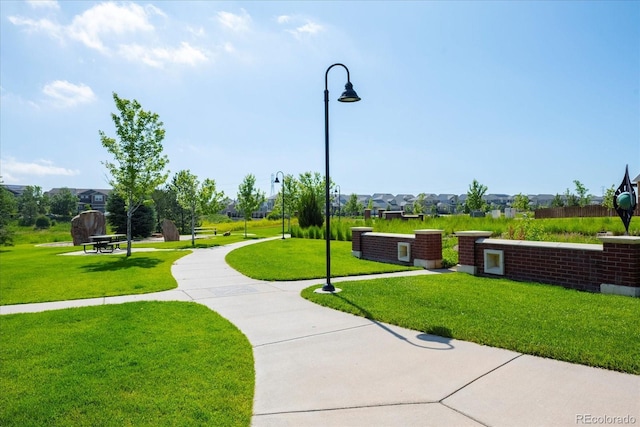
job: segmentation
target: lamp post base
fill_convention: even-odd
[[[321,288],[317,288],[319,289],[314,290],[314,293],[327,294],[331,294],[341,292],[341,288],[336,288],[331,284],[326,284]]]

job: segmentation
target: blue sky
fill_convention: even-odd
[[[100,143],[98,130],[116,136],[110,114],[116,111],[111,92],[140,102],[145,109],[158,113],[166,129],[164,148],[172,175],[182,169],[216,181],[218,188],[233,198],[246,174],[255,174],[258,186],[270,195],[272,173],[296,174],[307,171],[324,172],[324,76],[328,66],[339,61],[349,67],[351,80],[362,101],[350,104],[336,103],[346,81],[346,72],[337,66],[329,72],[331,177],[345,194],[400,193],[466,193],[473,178],[488,187],[488,193],[562,193],[579,179],[594,195],[621,182],[626,163],[633,178],[640,173],[640,1],[531,2],[349,1],[178,2],[0,1],[0,173],[5,184],[40,185],[45,191],[53,187],[108,188],[106,170],[100,161],[112,159]]]

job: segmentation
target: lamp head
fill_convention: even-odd
[[[274,183],[278,183],[279,185],[280,182],[277,176],[276,177],[274,181]]]
[[[348,81],[345,85],[345,90],[342,94],[338,100],[338,101],[343,102],[356,102],[361,100],[361,99],[357,94],[353,88],[352,82]]]

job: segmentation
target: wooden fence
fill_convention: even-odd
[[[535,219],[556,218],[587,217],[599,217],[618,216],[617,212],[613,209],[606,208],[599,205],[590,205],[592,206],[578,207],[569,207],[547,208],[535,209]],[[640,205],[637,205],[633,216],[640,216]]]

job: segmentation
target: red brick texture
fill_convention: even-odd
[[[600,284],[609,284],[636,288],[640,286],[640,239],[619,237],[603,238],[603,245],[576,245],[559,243],[547,244],[540,242],[509,241],[498,239],[488,239],[459,235],[459,265],[475,266],[476,275],[488,277],[505,277],[513,280],[530,281],[558,285],[569,288],[600,293]],[[504,276],[484,272],[484,253],[485,249],[503,250]]]
[[[415,260],[432,261],[434,265],[441,266],[442,256],[442,230],[417,230],[415,236],[404,234],[378,233],[374,233],[370,227],[354,227],[352,230],[352,251],[360,254],[360,258],[370,260],[389,263],[411,266],[415,265]],[[408,261],[402,261],[398,259],[398,242],[408,243],[410,247],[410,256]]]

